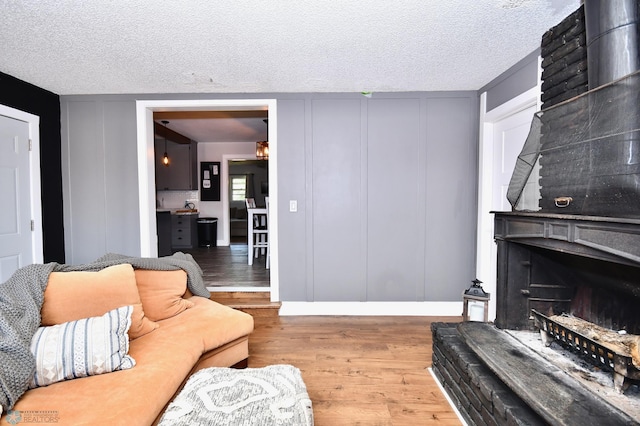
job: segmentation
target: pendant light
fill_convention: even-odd
[[[164,123],[165,129],[164,135],[165,143],[165,149],[162,161],[164,165],[164,166],[168,167],[170,163],[170,162],[167,151],[167,124],[170,122],[166,120],[162,120],[163,125]]]
[[[256,158],[260,160],[268,160],[269,154],[269,150],[268,141],[260,141],[256,142]]]

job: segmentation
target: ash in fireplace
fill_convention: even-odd
[[[606,371],[590,363],[578,354],[563,347],[557,342],[553,342],[549,347],[545,346],[538,332],[510,330],[505,330],[522,344],[530,348],[577,380],[588,390],[604,399],[611,404],[636,419],[640,420],[640,386],[633,384],[622,394],[618,393],[614,388],[613,375],[611,371]]]

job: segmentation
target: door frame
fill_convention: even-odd
[[[270,199],[273,206],[278,206],[277,163],[277,99],[194,99],[190,100],[136,100],[139,204],[140,232],[140,249],[142,257],[157,257],[157,242],[155,208],[156,210],[153,115],[153,111],[213,111],[236,110],[267,110],[269,123],[268,129],[269,151],[269,182],[273,183],[270,187]],[[279,301],[278,223],[278,209],[274,208],[270,217],[270,225],[272,233],[270,237],[270,285],[271,301]]]
[[[476,277],[483,281],[483,288],[493,295],[489,304],[489,321],[495,320],[496,310],[496,275],[497,263],[496,257],[497,250],[494,243],[494,225],[493,216],[490,212],[492,207],[493,183],[493,173],[494,127],[495,123],[533,106],[539,111],[541,105],[540,100],[541,83],[525,92],[487,112],[486,107],[487,92],[483,92],[480,97],[479,162],[478,204],[476,260]]]
[[[221,184],[222,188],[221,193],[223,213],[223,227],[225,239],[222,243],[224,245],[230,244],[231,237],[230,236],[230,228],[229,207],[230,203],[229,188],[229,161],[236,159],[256,159],[255,154],[223,154],[221,168],[222,180]],[[269,153],[269,161],[271,161],[271,152]],[[269,142],[269,147],[271,151],[271,142]],[[273,262],[272,258],[269,262]],[[270,173],[269,178],[270,180]]]
[[[39,131],[40,117],[20,110],[3,105],[0,105],[0,115],[1,115],[27,123],[29,136],[31,143],[29,156],[30,182],[29,190],[30,194],[30,214],[34,224],[31,236],[31,248],[33,263],[44,263],[43,248],[43,228],[42,213],[41,190],[40,155],[40,135]]]

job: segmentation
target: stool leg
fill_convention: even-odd
[[[266,254],[266,269],[270,269],[270,245],[268,241],[267,245]]]

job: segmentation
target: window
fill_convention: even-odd
[[[231,178],[231,201],[244,201],[246,197],[247,180],[246,176],[235,176]]]

